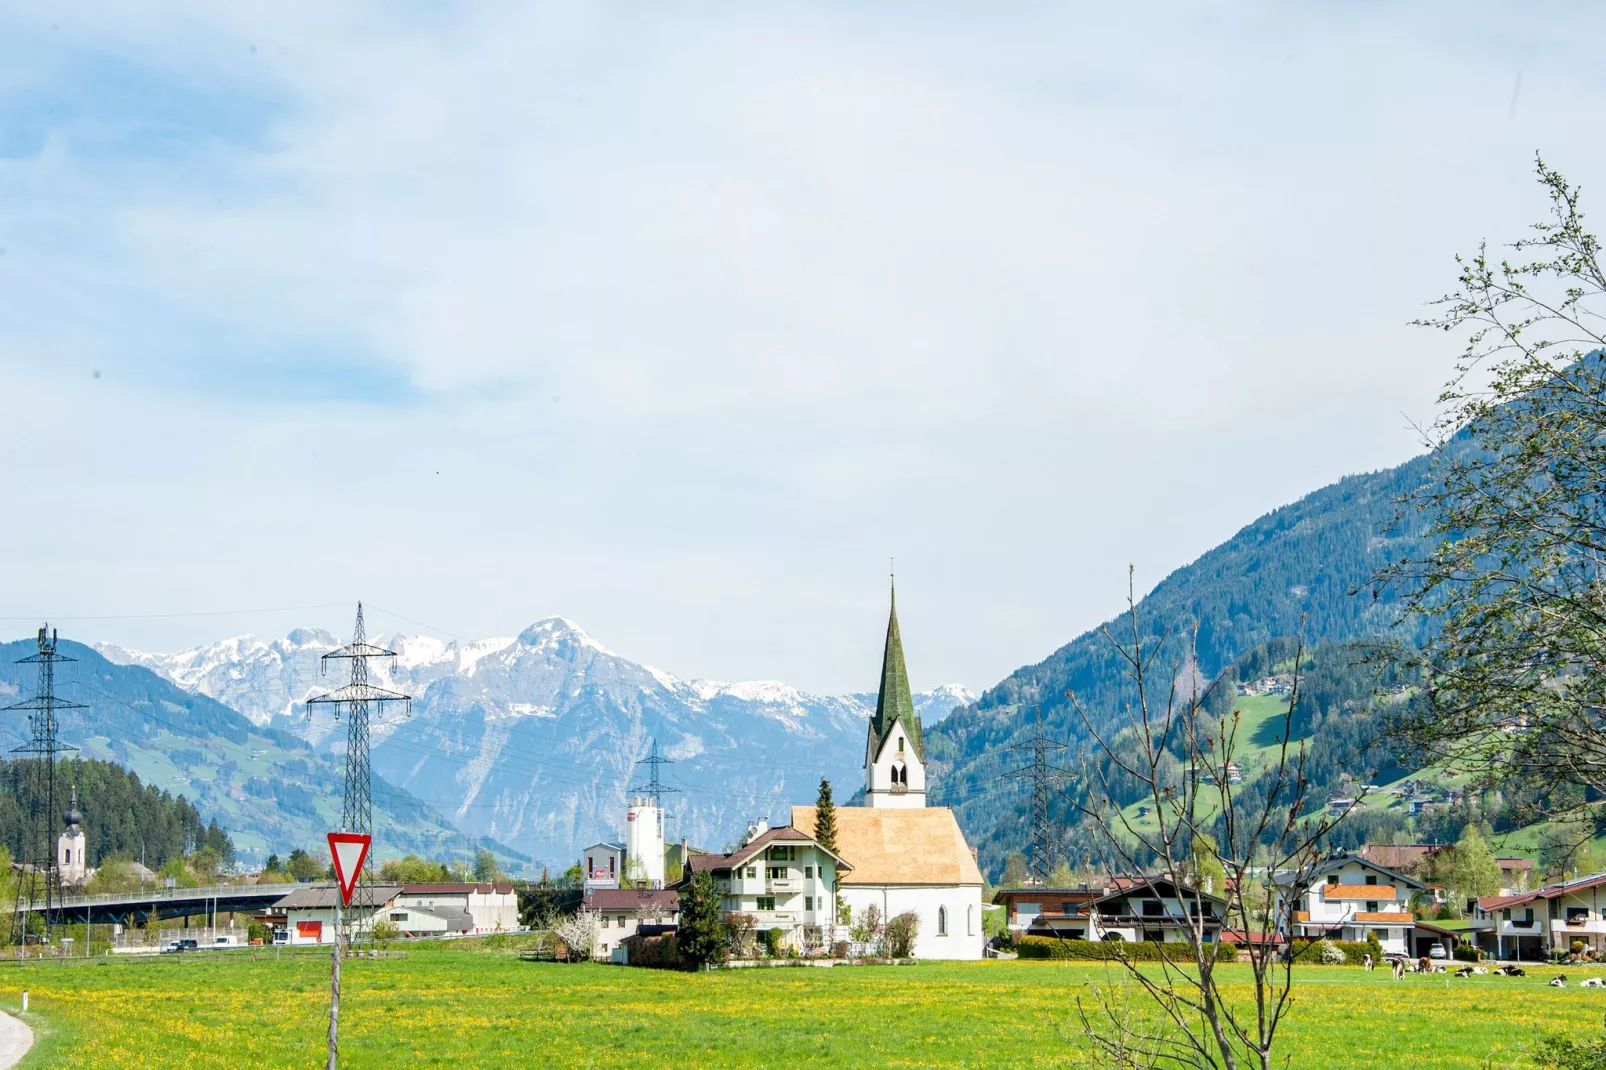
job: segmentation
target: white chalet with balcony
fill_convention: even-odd
[[[1410,955],[1409,937],[1415,920],[1408,905],[1412,896],[1426,889],[1422,882],[1376,864],[1358,856],[1346,854],[1324,859],[1297,883],[1291,875],[1281,874],[1273,880],[1279,899],[1279,918],[1289,927],[1291,938],[1328,938],[1347,941],[1364,941],[1374,933],[1386,954]]]
[[[691,855],[690,868],[676,890],[683,888],[696,872],[710,871],[723,899],[725,913],[752,915],[757,930],[782,929],[782,942],[804,951],[828,946],[835,921],[838,876],[854,867],[800,830],[789,826],[770,828],[763,822],[750,828],[742,846],[728,854]]]

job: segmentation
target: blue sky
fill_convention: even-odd
[[[236,5],[172,1],[0,13],[0,445],[6,449],[0,616],[52,615],[77,637],[157,650],[306,623],[345,629],[347,609],[260,611],[367,599],[448,635],[510,634],[543,615],[568,615],[618,651],[682,675],[779,678],[818,690],[867,690],[876,679],[888,555],[895,555],[913,681],[984,687],[1118,610],[1129,561],[1147,587],[1268,509],[1345,474],[1411,456],[1456,347],[1404,324],[1453,281],[1455,252],[1516,237],[1544,208],[1530,174],[1536,149],[1589,190],[1606,168],[1593,7],[1249,5],[1078,14],[1060,5],[477,5]]]

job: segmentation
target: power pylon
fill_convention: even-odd
[[[1067,750],[1066,745],[1045,735],[1043,725],[1042,705],[1036,706],[1036,721],[1033,735],[1026,741],[1010,746],[1008,750],[1016,752],[1024,751],[1030,753],[1026,766],[1002,774],[1000,779],[1031,779],[1031,841],[1028,869],[1038,880],[1045,883],[1055,864],[1056,841],[1048,804],[1054,788],[1053,781],[1074,775],[1071,771],[1049,764],[1050,752]]]
[[[638,794],[652,799],[655,807],[662,809],[662,797],[665,793],[680,792],[678,788],[664,786],[661,781],[660,767],[665,764],[673,764],[673,760],[662,756],[659,749],[658,741],[654,738],[651,743],[649,755],[637,763],[649,765],[649,776],[647,784],[635,786],[632,790]]]
[[[28,711],[30,728],[28,741],[11,752],[35,757],[36,788],[31,801],[28,828],[13,913],[12,938],[25,947],[28,916],[42,901],[45,945],[49,946],[61,896],[56,850],[51,841],[56,809],[55,783],[58,754],[78,749],[57,740],[57,710],[88,708],[85,704],[65,700],[55,695],[55,665],[77,660],[57,653],[57,636],[46,624],[37,633],[37,654],[17,660],[16,664],[37,664],[37,693],[29,699],[7,706],[1,712]]]
[[[395,652],[367,643],[363,610],[359,601],[352,642],[321,657],[321,668],[325,673],[332,661],[350,661],[350,682],[330,692],[308,698],[307,705],[324,704],[332,706],[336,721],[345,716],[347,731],[341,831],[373,835],[370,741],[370,707],[399,701],[410,711],[410,696],[369,684],[368,660],[388,657],[394,667]],[[370,914],[375,904],[373,870],[374,848],[372,843],[352,898],[352,909],[343,915],[344,925],[340,937],[348,947],[366,908]]]

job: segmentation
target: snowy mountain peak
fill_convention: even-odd
[[[601,654],[613,656],[613,652],[591,638],[587,632],[574,622],[562,617],[550,617],[532,624],[519,635],[517,641],[520,645],[540,649],[560,649],[566,644],[588,649]]]

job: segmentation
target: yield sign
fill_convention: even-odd
[[[349,906],[355,885],[371,843],[371,835],[339,832],[329,832],[327,836],[343,904]]]

